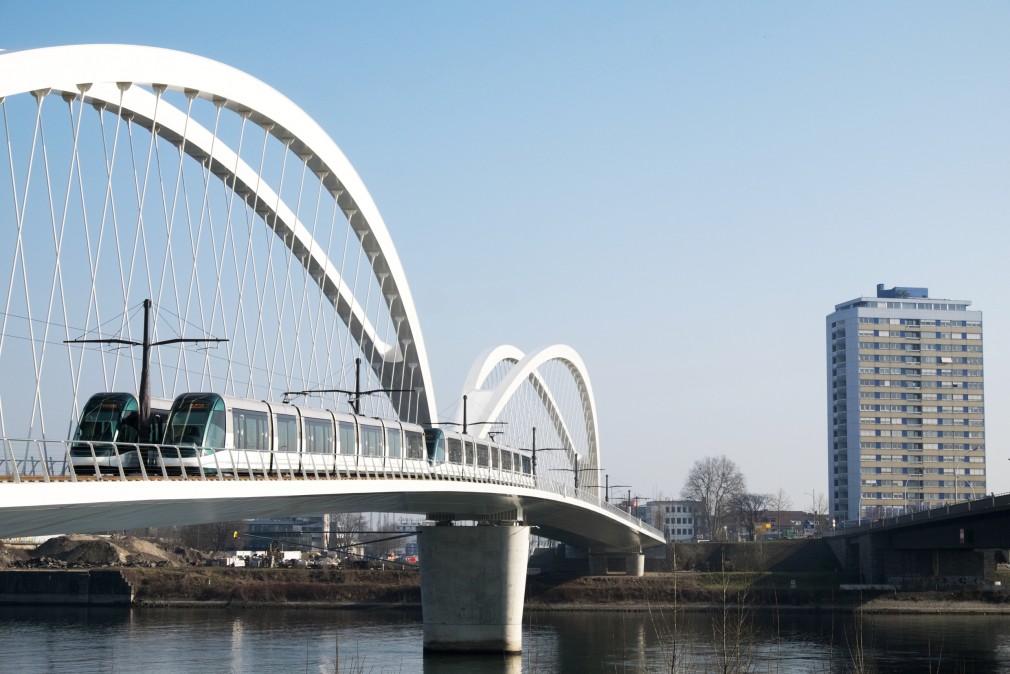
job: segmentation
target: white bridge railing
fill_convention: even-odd
[[[306,454],[270,450],[258,451],[210,450],[186,446],[109,443],[3,438],[0,454],[0,484],[102,482],[180,480],[363,480],[419,479],[455,482],[502,484],[537,489],[596,506],[636,527],[662,537],[660,531],[588,491],[575,489],[572,484],[534,475],[494,467],[430,461],[423,459]]]

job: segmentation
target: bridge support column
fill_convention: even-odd
[[[518,653],[522,651],[522,618],[530,536],[530,528],[526,526],[448,526],[418,527],[418,542],[420,558],[424,649],[440,651]]]
[[[885,563],[887,548],[887,541],[883,536],[868,534],[860,536],[858,540],[859,552],[859,566],[862,583],[886,583]]]
[[[626,555],[626,575],[631,576],[640,577],[644,576],[645,566],[645,555],[642,553],[630,553]]]

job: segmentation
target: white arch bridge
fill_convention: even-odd
[[[0,53],[0,373],[0,537],[329,512],[380,511],[426,514],[441,523],[468,521],[494,526],[429,526],[421,537],[426,648],[518,650],[515,584],[521,623],[520,557],[523,574],[529,530],[596,551],[622,550],[640,560],[641,548],[663,543],[662,534],[601,499],[599,434],[586,366],[570,347],[552,346],[528,354],[508,345],[491,349],[477,359],[446,419],[439,415],[420,321],[400,258],[365,184],[327,133],[292,101],[248,74],[198,56],[162,49],[121,45],[79,45]],[[146,388],[166,404],[184,392],[213,392],[266,408],[256,464],[230,470],[128,470],[117,445],[108,473],[73,465],[69,450],[84,404],[94,392],[140,392]],[[306,420],[282,438],[280,416],[309,417],[347,418],[357,434],[357,456],[307,461],[314,432]],[[398,449],[409,429],[460,425],[479,450],[454,457],[411,457]],[[403,431],[400,439],[363,440],[376,418]],[[508,447],[513,460],[481,461],[480,446]],[[249,431],[228,426],[226,445],[248,442]],[[143,453],[162,457],[171,447],[151,445]],[[502,569],[489,568],[480,557],[494,558]],[[469,576],[473,590],[459,589]]]

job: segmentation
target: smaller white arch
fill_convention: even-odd
[[[489,374],[500,364],[504,362],[515,364],[525,356],[524,352],[514,346],[505,344],[488,349],[479,355],[472,366],[464,382],[463,388],[464,392],[475,392],[481,390]]]
[[[539,349],[528,355],[512,345],[504,345],[487,350],[476,360],[467,377],[464,393],[477,404],[483,419],[497,420],[507,404],[525,382],[530,381],[554,421],[563,443],[572,448],[571,435],[557,411],[557,407],[548,387],[537,371],[539,367],[550,361],[559,361],[567,367],[576,384],[581,404],[588,445],[586,464],[582,464],[578,471],[600,471],[598,428],[595,403],[587,370],[579,354],[571,346],[559,344]],[[492,370],[502,362],[515,363],[513,367],[493,390],[487,391],[480,388]]]

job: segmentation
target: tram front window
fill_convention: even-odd
[[[137,402],[131,395],[117,394],[98,394],[87,402],[73,439],[78,443],[89,443],[74,445],[71,450],[72,455],[91,455],[92,451],[97,455],[111,455],[115,449],[109,444],[98,445],[93,443],[135,442],[137,437]]]
[[[223,447],[225,435],[223,404],[209,400],[198,399],[183,401],[175,407],[169,421],[165,437],[165,445],[186,445],[190,446]]]
[[[424,435],[425,443],[427,451],[427,457],[430,462],[440,462],[445,460],[445,437],[443,432],[439,429],[426,429]]]

